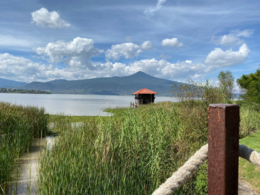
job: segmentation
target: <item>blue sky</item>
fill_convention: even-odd
[[[245,74],[255,72],[259,64],[258,57],[260,53],[260,38],[259,34],[260,26],[260,2],[256,0],[238,0],[234,1],[210,0],[127,0],[77,0],[73,1],[67,0],[22,0],[0,1],[0,77],[13,80],[29,82],[34,81],[47,81],[57,79],[65,79],[69,80],[101,77],[130,75],[138,71],[143,71],[153,76],[178,81],[184,81],[189,78],[201,81],[208,79],[215,81],[220,70],[230,70],[236,79]]]

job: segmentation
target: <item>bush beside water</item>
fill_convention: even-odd
[[[42,137],[46,135],[47,129],[47,115],[45,115],[43,108],[39,109],[35,107],[26,107],[14,105],[7,103],[0,103],[0,185],[4,191],[6,182],[10,180],[10,174],[13,168],[15,163],[19,157],[24,152],[28,150],[31,143],[33,137]]]

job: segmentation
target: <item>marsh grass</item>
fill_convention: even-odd
[[[211,86],[208,80],[205,85],[199,85],[190,81],[190,85],[184,85],[172,86],[173,94],[177,95],[179,102],[175,103],[171,102],[164,102],[140,106],[136,109],[117,108],[115,109],[106,109],[105,111],[113,113],[112,117],[98,117],[88,118],[81,128],[72,129],[69,124],[73,116],[69,121],[67,117],[56,118],[56,122],[60,132],[62,132],[58,141],[52,151],[45,150],[40,160],[39,187],[39,193],[44,195],[51,194],[142,194],[150,194],[174,172],[187,161],[189,157],[203,145],[208,142],[208,124],[207,109],[209,104],[214,103],[235,103],[234,100],[227,99],[227,95],[220,88]],[[207,194],[207,162],[205,162],[194,176],[174,194]],[[258,110],[253,108],[248,105],[242,104],[240,112],[241,121],[240,130],[240,137],[244,137],[251,131],[259,128]]]
[[[188,121],[183,121],[182,116],[178,113],[182,110],[179,106],[174,107],[172,103],[163,103],[159,104],[144,106],[137,109],[121,109],[113,114],[116,116],[101,118],[86,122],[83,127],[76,129],[67,129],[65,124],[61,136],[52,151],[45,150],[40,160],[39,191],[40,194],[151,194],[167,177],[187,160],[194,151],[207,142],[207,135],[206,120],[200,123],[196,123],[191,130],[188,124],[196,120],[197,110],[195,109],[190,110],[190,114],[195,116],[184,118]],[[196,189],[196,175],[193,179],[178,191],[178,193],[192,194]]]
[[[46,135],[47,129],[47,117],[44,112],[44,109],[39,109],[35,107],[26,107],[14,105],[7,103],[0,103],[0,186],[4,192],[6,187],[6,183],[10,178],[10,174],[19,158],[24,152],[28,151],[33,137],[42,137]]]
[[[68,116],[61,113],[62,114],[56,115],[49,115],[49,116],[48,122],[50,123],[51,122],[59,122],[68,120],[73,123],[78,122],[86,122],[90,120],[93,120],[93,118],[99,118],[96,116]]]
[[[106,109],[114,114],[110,117],[94,117],[90,120],[87,120],[81,128],[72,129],[63,123],[70,122],[61,120],[60,131],[62,132],[52,151],[45,150],[40,160],[39,189],[39,194],[150,194],[175,171],[186,162],[189,157],[204,144],[207,143],[208,132],[207,109],[205,102],[193,99],[191,102],[184,104],[181,102],[176,103],[170,102],[164,102],[137,107],[139,109]],[[176,192],[176,194],[207,194],[207,161],[191,179]],[[241,126],[240,133],[241,137],[246,136],[248,132],[257,128],[259,124],[257,117],[257,111],[251,109],[246,106],[242,106],[240,114],[241,118]],[[55,122],[59,123],[59,119]]]
[[[260,129],[260,112],[259,105],[250,104],[246,104],[242,102],[238,101],[239,102],[235,102],[240,105],[240,138],[242,138],[248,135],[252,131]]]

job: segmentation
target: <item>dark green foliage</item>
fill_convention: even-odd
[[[246,89],[246,93],[242,96],[246,101],[254,102],[259,104],[260,102],[260,70],[258,70],[254,73],[252,73],[248,75],[244,75],[239,79],[237,79],[237,83],[239,84],[242,89]]]
[[[200,166],[195,178],[195,183],[194,181],[195,189],[195,193],[193,194],[203,195],[207,195],[208,193],[208,170],[207,161],[205,162]]]
[[[12,105],[8,103],[0,103],[0,186],[4,189],[6,185],[2,185],[9,180],[11,171],[13,169],[15,161],[19,158],[19,156],[29,149],[30,144],[33,137],[42,137],[46,135],[47,129],[47,117],[44,112],[44,109],[39,109],[35,107],[24,107],[20,106]]]

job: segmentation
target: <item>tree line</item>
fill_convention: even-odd
[[[19,93],[34,94],[51,94],[51,93],[47,91],[33,90],[17,89],[1,88],[0,89],[0,93]]]
[[[187,80],[186,84],[174,84],[171,91],[173,95],[177,97],[182,102],[193,102],[193,100],[198,98],[204,101],[207,105],[210,103],[233,103],[234,95],[234,89],[235,81],[234,77],[230,71],[220,71],[218,77],[218,86],[212,86],[209,80],[206,80],[206,83],[197,83],[190,79]],[[238,79],[236,81],[241,90],[242,94],[240,94],[240,103],[247,103],[260,104],[260,68],[254,73],[247,75],[243,75]]]

